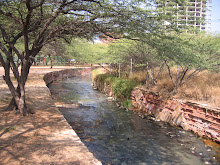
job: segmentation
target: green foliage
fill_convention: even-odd
[[[129,99],[131,94],[131,92],[133,89],[137,84],[134,82],[133,81],[124,79],[117,78],[115,79],[114,80],[111,85],[115,96],[116,98],[117,99],[122,100]]]
[[[148,40],[143,40],[143,42],[147,44],[151,47],[156,51],[154,60],[155,59],[156,59],[160,61],[167,61],[169,64],[174,65],[179,65],[183,67],[185,67],[189,69],[210,69],[217,65],[216,63],[215,65],[211,59],[215,59],[215,63],[219,62],[219,58],[217,58],[217,56],[219,57],[219,37],[199,34],[192,35],[190,34],[184,34],[180,35],[176,33],[172,33],[168,35],[163,37],[164,38],[158,37],[154,37],[146,39]]]
[[[66,50],[65,54],[71,59],[75,59],[77,62],[94,64],[95,63],[101,63],[105,62],[105,59],[107,51],[107,45],[100,43],[92,43],[92,42],[85,39],[76,38],[72,40],[72,42],[68,45],[66,45]]]
[[[94,80],[97,80],[98,76],[97,78],[97,75],[101,74],[99,70],[98,69],[94,69],[92,72],[92,82],[94,85]]]
[[[92,72],[92,81],[94,84],[94,80],[95,78],[99,73],[97,69],[94,69]]]
[[[204,69],[206,69],[212,71],[220,71],[220,36],[198,35],[198,36],[194,38],[193,45],[193,49],[197,56],[198,62],[196,66],[197,67]]]
[[[131,92],[136,85],[138,84],[131,80],[123,79],[112,76],[114,75],[106,74],[99,74],[101,75],[97,75],[95,79],[96,83],[102,85],[98,88],[102,90],[104,87],[104,85],[110,85],[113,91],[115,98],[120,101],[128,100],[130,98]]]
[[[103,90],[105,82],[107,86],[108,85],[112,84],[112,83],[116,77],[112,76],[114,75],[108,74],[99,74],[95,76],[95,81],[99,83],[97,84],[101,84],[101,90]]]
[[[128,100],[126,100],[122,102],[122,106],[126,108],[132,108],[132,102],[129,98]]]
[[[108,61],[111,63],[125,63],[126,60],[125,59],[130,57],[127,56],[131,55],[129,53],[130,48],[132,44],[132,40],[122,39],[120,40],[113,41],[113,42],[109,44],[108,52],[109,56],[108,57]]]
[[[150,63],[150,65],[159,65],[160,63],[157,59],[157,51],[150,45],[146,43],[141,41],[137,41],[126,39],[121,39],[110,43],[108,49],[108,55],[109,63],[115,63],[128,64],[130,63],[130,59],[132,59],[134,64],[137,65],[146,64],[146,62]]]
[[[116,1],[71,1],[67,3],[64,1],[39,1],[0,1],[0,13],[1,29],[6,32],[0,33],[0,42],[12,43],[16,45],[15,47],[19,50],[20,54],[25,53],[30,53],[32,57],[31,58],[35,57],[42,48],[49,43],[62,39],[70,43],[72,37],[92,40],[96,36],[107,34],[114,34],[114,36],[122,36],[132,38],[142,36],[147,32],[154,31],[155,29],[160,29],[160,20],[154,21],[157,17],[155,10],[151,7],[155,4],[154,0],[150,3],[144,0]],[[71,45],[65,53],[67,56],[74,57],[80,61],[88,63],[100,62],[107,62],[106,45],[100,44],[93,44],[85,42],[77,41],[76,47]],[[19,46],[19,39],[22,46]],[[74,40],[72,44],[76,43]]]
[[[92,58],[94,59],[90,60],[94,63],[103,63],[107,62],[106,58],[107,54],[107,51],[108,45],[106,45],[101,43],[98,43],[90,45],[90,50],[92,54]]]

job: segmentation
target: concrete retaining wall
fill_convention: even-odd
[[[140,114],[145,116],[149,115],[153,116],[158,120],[164,121],[176,126],[182,127],[184,130],[192,131],[200,136],[208,137],[216,141],[220,142],[220,109],[215,109],[204,107],[200,105],[194,103],[186,102],[182,102],[178,100],[164,100],[159,96],[154,93],[149,92],[142,88],[136,87],[132,92],[131,96],[132,104],[134,107],[132,110],[136,111]],[[94,81],[93,86],[100,90],[109,96],[114,97],[113,91],[109,85],[105,85],[100,89],[101,84],[97,84],[99,83]]]
[[[58,71],[48,73],[44,75],[43,80],[44,80],[46,84],[48,84],[52,82],[57,80],[66,78],[71,77],[80,76],[91,75],[92,68],[76,68],[72,69],[69,69]]]

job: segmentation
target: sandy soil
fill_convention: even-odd
[[[3,73],[3,68],[0,67],[0,165],[8,164],[13,165],[28,164],[69,164],[78,165],[101,164],[88,150],[86,146],[82,142],[55,106],[53,100],[51,99],[49,90],[42,79],[44,74],[52,71],[70,68],[68,67],[57,67],[53,69],[49,69],[49,67],[32,67],[26,87],[27,95],[27,102],[30,107],[35,110],[35,114],[26,116],[17,115],[12,111],[4,111],[10,100],[11,96],[6,84],[4,82],[2,78]]]

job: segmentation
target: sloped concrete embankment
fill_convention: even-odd
[[[72,69],[68,69],[57,71],[51,72],[44,75],[43,79],[46,84],[46,85],[54,81],[62,79],[71,77],[82,76],[91,75],[92,68],[76,68]],[[81,155],[82,156],[78,156],[82,158],[81,163],[79,160],[79,164],[88,164],[101,165],[102,163],[94,157],[92,153],[90,153],[85,145],[81,142],[80,138],[76,135],[75,131],[71,129],[74,134],[75,138],[77,137],[78,148],[81,148],[81,151],[75,151],[78,152],[75,156]],[[70,136],[72,136],[71,133]],[[73,143],[75,142],[73,141],[72,141]],[[65,121],[67,122],[66,119]],[[75,164],[74,162],[73,164]],[[69,124],[68,125],[69,127]],[[71,144],[71,141],[70,142]]]
[[[215,109],[204,107],[200,105],[194,103],[188,102],[182,102],[179,100],[163,100],[160,96],[141,88],[137,87],[132,91],[131,98],[134,109],[132,109],[140,114],[145,116],[149,115],[153,116],[158,120],[164,121],[176,126],[182,127],[185,130],[192,131],[200,136],[208,137],[215,141],[220,142],[220,109]],[[101,85],[97,82],[93,82],[94,87],[100,90],[109,96],[114,97],[113,91],[109,85],[104,84],[104,89],[100,89]]]
[[[63,116],[55,106],[54,102],[50,96],[50,92],[43,80],[44,73],[51,72],[51,69],[45,68],[33,67],[26,85],[27,101],[28,106],[36,111],[34,115],[28,115],[24,117],[20,115],[15,115],[13,111],[4,111],[11,99],[10,93],[7,87],[5,87],[3,80],[0,78],[0,146],[0,165],[29,165],[52,164],[69,164],[92,165],[101,165],[101,162],[94,157],[94,156],[82,142],[75,132],[67,122]],[[63,71],[46,74],[49,76],[56,76],[61,78],[79,75],[90,74],[88,69],[76,69],[68,71]],[[45,76],[46,83],[50,82],[56,78],[51,79],[50,77]]]

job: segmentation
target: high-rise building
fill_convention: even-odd
[[[172,14],[173,18],[172,22],[176,24],[179,29],[191,28],[199,30],[199,31],[210,30],[211,26],[211,4],[212,0],[189,0],[185,1],[177,0],[158,0],[158,4],[157,2],[159,8],[163,10],[160,11],[166,14]],[[166,20],[165,25],[170,24],[170,22]]]

